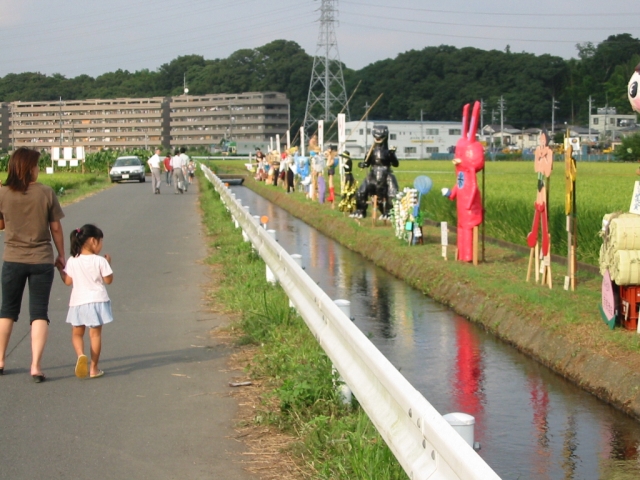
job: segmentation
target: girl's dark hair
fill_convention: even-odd
[[[103,233],[101,229],[91,224],[85,224],[80,228],[73,230],[70,235],[70,250],[71,256],[76,257],[80,255],[83,246],[90,238],[101,239],[103,238]]]
[[[40,152],[22,147],[14,151],[8,163],[8,176],[6,180],[5,185],[13,191],[26,192],[30,184],[33,180],[32,172],[33,168],[37,166],[40,156]]]

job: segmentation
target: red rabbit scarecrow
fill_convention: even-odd
[[[473,228],[483,223],[483,213],[481,197],[477,181],[476,173],[484,168],[484,150],[482,144],[476,139],[476,135],[479,118],[480,102],[475,101],[470,121],[468,125],[470,104],[466,104],[463,108],[462,131],[462,138],[456,143],[454,163],[456,170],[456,184],[453,189],[443,188],[442,194],[452,200],[457,199],[457,244],[459,260],[469,262],[473,260]]]

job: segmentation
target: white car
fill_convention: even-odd
[[[125,180],[137,180],[140,182],[146,182],[145,171],[145,166],[138,156],[124,156],[122,157],[118,157],[115,162],[109,173],[111,182],[119,182]]]

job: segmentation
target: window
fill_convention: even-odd
[[[397,138],[395,133],[391,133],[393,134],[390,134],[390,140],[396,140],[396,138]]]
[[[461,134],[461,129],[449,129],[449,135],[454,136],[460,136]],[[436,151],[435,153],[437,153]]]
[[[439,134],[439,130],[437,129],[426,129],[425,134],[428,135],[437,135]]]
[[[610,118],[609,121],[610,124],[613,125],[615,124],[615,118]]]
[[[404,153],[407,154],[414,154],[417,152],[416,147],[405,147],[404,149]]]
[[[350,135],[351,133],[351,129],[346,129],[345,131],[346,135]]]
[[[598,125],[599,123],[599,118],[595,117],[594,119],[593,117],[593,123],[594,125]]]
[[[439,147],[426,147],[426,153],[439,153]]]
[[[359,129],[359,135],[363,135],[364,134],[364,130],[363,129]]]

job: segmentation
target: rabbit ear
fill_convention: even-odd
[[[469,127],[468,138],[470,140],[474,140],[476,135],[479,120],[480,102],[476,101],[474,105]]]
[[[468,120],[468,116],[469,112],[470,104],[465,104],[463,108],[462,125],[462,138],[467,138]]]

